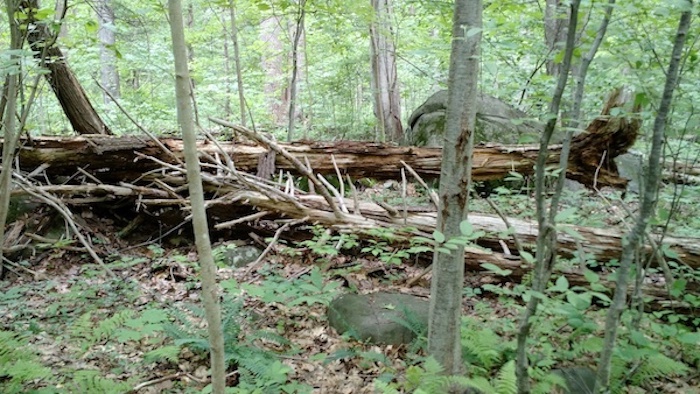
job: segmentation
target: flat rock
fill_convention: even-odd
[[[424,298],[406,294],[380,292],[369,294],[346,294],[342,295],[331,302],[328,309],[328,318],[330,326],[334,328],[341,334],[347,333],[360,340],[375,344],[395,345],[409,343],[416,338],[417,332],[423,332],[427,329],[429,309],[429,300]]]

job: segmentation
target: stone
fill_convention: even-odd
[[[537,141],[544,127],[541,123],[532,120],[527,113],[523,112],[496,98],[485,94],[479,94],[477,104],[477,117],[475,143],[481,143],[514,144],[533,141]],[[447,90],[442,90],[435,93],[413,112],[409,119],[405,136],[407,145],[438,147],[443,146],[443,136],[445,121],[445,113],[447,102]]]
[[[645,164],[643,161],[643,154],[636,151],[630,151],[618,156],[614,160],[620,176],[629,180],[627,187],[627,192],[639,193],[642,180],[643,182]]]
[[[330,326],[334,328],[341,334],[347,333],[360,340],[375,344],[391,345],[408,344],[416,338],[417,333],[427,332],[429,308],[429,301],[424,298],[406,294],[381,292],[369,294],[345,294],[338,297],[330,303],[327,314]]]
[[[553,370],[552,373],[559,375],[564,379],[568,389],[562,391],[563,393],[570,394],[594,394],[594,389],[596,377],[596,372],[587,367],[573,367],[571,368],[564,368]]]
[[[224,264],[236,268],[244,267],[253,262],[262,254],[262,250],[252,245],[246,245],[231,247],[231,245],[220,246],[223,248],[221,256]]]

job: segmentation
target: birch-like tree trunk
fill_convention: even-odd
[[[116,99],[120,98],[120,82],[118,68],[117,68],[115,28],[115,18],[111,0],[98,0],[96,3],[96,10],[99,24],[98,35],[100,46],[101,78],[101,83],[106,92],[103,92],[103,99],[105,104],[108,105],[112,102],[110,95]]]
[[[605,340],[598,367],[594,393],[609,393],[609,382],[611,362],[620,321],[620,317],[626,306],[627,289],[630,269],[633,263],[639,247],[644,239],[648,223],[654,212],[655,205],[662,165],[661,164],[666,122],[670,109],[674,91],[677,81],[685,43],[690,25],[693,5],[691,0],[686,0],[687,8],[682,12],[679,23],[666,78],[665,86],[653,127],[652,145],[648,163],[648,170],[640,208],[634,226],[623,240],[623,248],[619,267],[616,273],[616,288],[612,303],[607,314],[605,328]]]
[[[265,48],[261,60],[261,67],[265,74],[265,80],[263,88],[263,92],[265,97],[268,102],[268,112],[272,122],[276,126],[283,127],[287,125],[287,111],[289,107],[288,98],[284,74],[284,65],[287,57],[281,37],[284,31],[282,27],[282,18],[274,14],[261,22],[260,31],[260,40],[265,43]]]
[[[184,29],[181,0],[168,0],[176,78],[177,114],[178,122],[183,134],[188,184],[191,203],[193,225],[198,256],[201,267],[202,295],[208,328],[211,358],[212,393],[217,394],[225,394],[225,375],[226,369],[223,334],[216,276],[216,266],[213,257],[204,202],[203,190],[198,153],[196,146],[196,135],[194,125],[193,107],[191,101],[191,86],[188,68],[187,48],[184,37]]]
[[[232,39],[234,54],[233,53],[234,59],[235,69],[237,84],[237,88],[239,100],[240,116],[241,126],[247,127],[246,107],[242,74],[241,67],[239,42],[238,39],[238,26],[236,21],[235,4],[235,0],[230,0],[229,6],[230,14],[230,19]]]
[[[297,17],[295,21],[295,30],[293,36],[291,56],[292,66],[289,88],[289,99],[288,122],[287,131],[288,129],[287,139],[290,143],[293,140],[295,123],[297,116],[297,90],[299,70],[299,45],[304,33],[304,25],[306,0],[299,0],[298,7]]]
[[[483,6],[481,0],[456,0],[455,4],[452,31],[452,41],[448,87],[448,100],[446,112],[445,139],[441,169],[441,178],[439,190],[440,204],[436,229],[448,239],[460,236],[461,223],[467,219],[476,115],[476,108]],[[446,374],[459,374],[462,367],[460,329],[464,272],[464,248],[460,247],[448,254],[435,252],[433,261],[428,338],[428,353],[442,365]]]
[[[370,25],[370,38],[371,42],[370,49],[372,78],[371,79],[374,98],[374,112],[377,119],[380,133],[380,141],[389,140],[399,142],[403,140],[403,129],[401,120],[400,101],[400,94],[397,77],[394,37],[391,19],[393,14],[391,0],[371,0],[375,15],[373,21]]]

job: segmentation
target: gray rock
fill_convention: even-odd
[[[501,144],[514,144],[519,143],[526,139],[532,138],[537,139],[543,130],[543,125],[530,119],[529,115],[494,97],[484,94],[479,94],[477,105],[477,118],[475,143],[482,143],[491,142]],[[413,112],[409,119],[406,134],[406,144],[418,146],[442,146],[445,120],[445,112],[447,101],[447,90],[442,90],[435,93]]]
[[[259,248],[251,245],[245,245],[233,247],[230,244],[225,246],[221,246],[221,258],[224,264],[237,268],[243,267],[255,261],[259,257],[262,252]]]
[[[594,385],[595,387],[596,373],[592,369],[585,367],[576,367],[572,368],[563,368],[551,371],[554,373],[561,376],[565,380],[568,390],[564,390],[563,393],[574,394],[594,394]]]
[[[328,318],[330,326],[334,328],[341,334],[348,332],[353,336],[361,340],[376,344],[406,344],[415,339],[417,332],[423,332],[427,329],[429,309],[429,300],[412,295],[380,292],[371,294],[346,294],[337,298],[330,303],[328,310]]]
[[[629,180],[627,187],[627,191],[635,193],[639,193],[642,180],[643,182],[644,172],[644,167],[643,156],[640,152],[631,151],[618,156],[614,159],[620,176]]]

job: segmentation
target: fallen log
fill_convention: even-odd
[[[166,163],[175,164],[183,160],[183,145],[180,139],[164,138],[157,141],[135,137],[115,137],[94,135],[67,138],[55,137],[39,137],[22,143],[17,155],[21,170],[31,172],[43,166],[48,177],[71,176],[80,168],[106,183],[121,181],[129,182],[140,177],[147,171],[159,169],[160,165],[156,162],[143,160],[144,156],[154,157]],[[308,163],[315,172],[323,174],[335,174],[332,156],[341,172],[356,179],[365,177],[383,179],[398,179],[403,161],[413,168],[422,178],[439,178],[441,159],[441,148],[402,147],[363,141],[341,141],[337,142],[298,142],[278,144],[297,159]],[[473,177],[476,181],[500,179],[512,172],[531,175],[538,150],[537,146],[504,146],[491,145],[475,147]],[[225,153],[231,156],[237,170],[256,173],[259,160],[269,151],[265,147],[223,141],[218,143]],[[571,177],[589,186],[595,185],[621,187],[626,184],[626,180],[611,172],[593,167],[588,163],[577,163],[569,169]],[[206,141],[199,141],[198,148],[205,163],[223,154],[217,145]],[[278,157],[275,163],[276,171],[297,173],[296,168],[285,158]],[[550,147],[549,165],[558,165],[561,146],[555,145]],[[166,152],[161,147],[162,143],[171,152]],[[572,152],[572,161],[579,156]],[[583,145],[581,149],[590,149]]]

